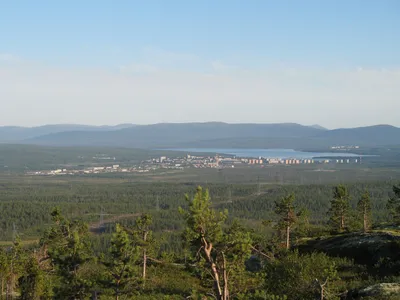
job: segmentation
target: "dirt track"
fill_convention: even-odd
[[[102,224],[99,222],[94,222],[89,224],[89,227],[91,231],[95,231],[100,229],[101,225],[107,224],[110,223],[114,223],[120,220],[124,219],[128,219],[137,217],[141,215],[140,213],[137,213],[133,214],[128,214],[116,215],[107,219],[104,219],[102,223]]]

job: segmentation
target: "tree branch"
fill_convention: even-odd
[[[272,260],[276,260],[275,259],[274,257],[267,254],[259,250],[253,246],[251,244],[250,248],[251,246],[251,249],[262,256],[266,257],[267,258],[272,261]]]

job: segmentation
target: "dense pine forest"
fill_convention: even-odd
[[[400,188],[397,181],[350,181],[346,184],[283,184],[250,180],[243,183],[203,182],[200,186],[192,182],[136,182],[130,179],[117,178],[55,179],[27,179],[23,177],[2,177],[1,184],[0,218],[2,246],[0,254],[1,299],[295,299],[399,299],[400,259],[400,235],[397,227],[400,223]]]

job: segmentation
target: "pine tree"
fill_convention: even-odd
[[[146,279],[147,261],[149,252],[154,249],[154,242],[152,234],[150,227],[152,224],[152,219],[151,215],[147,214],[143,214],[136,220],[135,227],[135,240],[141,250],[142,258],[142,278],[144,283]]]
[[[45,297],[46,293],[46,280],[45,273],[41,269],[36,259],[33,255],[28,258],[25,268],[25,273],[19,280],[19,287],[21,296],[20,299],[23,300],[28,300],[49,299]]]
[[[301,208],[297,213],[297,217],[296,224],[295,233],[296,237],[305,237],[309,236],[310,232],[310,212],[309,210],[305,208]]]
[[[18,235],[15,239],[11,248],[7,253],[7,280],[6,295],[6,299],[14,298],[15,289],[17,285],[20,276],[22,276],[25,271],[25,265],[28,257],[27,257],[26,253],[22,248],[21,241]]]
[[[81,222],[77,221],[72,222],[64,218],[61,214],[60,210],[56,208],[52,213],[52,219],[55,224],[45,235],[41,242],[42,246],[46,248],[49,257],[55,269],[61,280],[61,285],[57,291],[56,297],[66,299],[83,299],[89,293],[89,289],[92,283],[86,275],[81,275],[80,271],[82,267],[93,259],[93,255],[88,238],[88,230],[87,225]]]
[[[128,294],[132,291],[128,289],[134,281],[134,274],[135,276],[134,264],[138,257],[138,248],[134,246],[127,231],[120,225],[116,223],[116,229],[111,240],[111,246],[109,250],[109,256],[102,261],[106,268],[108,276],[104,283],[107,287],[111,287],[114,292],[115,299],[118,300],[120,295]]]
[[[187,211],[180,209],[180,212],[184,215],[187,226],[184,233],[185,240],[191,244],[195,250],[205,261],[205,267],[210,269],[214,284],[214,289],[215,295],[218,300],[223,300],[227,299],[226,291],[223,288],[223,268],[218,265],[217,259],[218,253],[216,253],[215,245],[221,241],[223,236],[222,226],[227,217],[227,213],[218,213],[212,209],[208,190],[205,191],[199,186],[192,201],[187,194],[186,197],[189,207]]]
[[[9,272],[9,262],[8,257],[6,251],[2,248],[0,248],[0,270],[1,286],[1,290],[0,299],[2,300],[4,297],[7,280]]]
[[[278,228],[285,230],[285,243],[286,249],[290,249],[290,234],[292,226],[296,223],[297,217],[295,211],[294,202],[295,198],[294,194],[291,194],[285,197],[284,197],[279,201],[275,201],[275,213],[279,215],[280,217],[278,224]]]
[[[357,208],[359,212],[362,219],[363,227],[363,231],[366,232],[370,229],[371,223],[371,206],[370,195],[368,191],[365,191],[362,195],[357,205]]]
[[[388,208],[391,215],[395,224],[398,225],[400,225],[400,186],[393,186],[393,191],[394,195],[390,198],[387,204],[387,208]]]
[[[331,216],[330,219],[331,223],[339,232],[343,232],[345,229],[350,206],[349,202],[350,198],[347,188],[343,185],[339,185],[334,188],[333,198],[331,201],[331,207],[329,212]]]
[[[244,260],[250,256],[251,252],[251,239],[249,233],[244,231],[242,228],[234,224],[227,232],[224,232],[224,224],[227,217],[227,212],[217,212],[211,208],[211,204],[208,190],[205,191],[199,186],[193,199],[186,196],[186,199],[189,206],[187,210],[180,208],[180,212],[184,216],[186,223],[184,234],[185,241],[189,243],[193,252],[197,259],[197,263],[206,273],[211,274],[215,298],[219,300],[228,300],[230,295],[230,290],[242,280],[244,279],[245,267]]]

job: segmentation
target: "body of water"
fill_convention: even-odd
[[[268,158],[293,159],[309,159],[321,157],[359,157],[363,155],[344,152],[308,152],[298,151],[291,149],[250,149],[210,148],[178,148],[176,149],[163,149],[166,150],[170,150],[181,151],[189,153],[212,153],[233,155],[239,157],[248,157],[255,158],[259,157]]]

